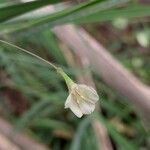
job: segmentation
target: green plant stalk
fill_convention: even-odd
[[[68,88],[73,84],[74,84],[73,80],[64,72],[62,68],[58,67],[52,63],[35,54],[26,50],[25,49],[15,45],[3,40],[0,40],[0,42],[10,46],[18,49],[34,57],[35,57],[40,60],[54,68],[64,79],[68,87]]]

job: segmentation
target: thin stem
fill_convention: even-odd
[[[5,41],[1,40],[0,41],[0,42],[4,43],[8,45],[18,49],[26,53],[35,57],[48,64],[54,68],[54,69],[58,70],[58,67],[57,67],[52,63],[46,60],[35,54],[24,49],[20,47]]]

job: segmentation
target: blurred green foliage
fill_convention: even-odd
[[[135,150],[144,148],[148,150],[148,145],[149,135],[144,128],[140,118],[138,116],[131,105],[125,102],[125,98],[112,89],[107,85],[94,73],[93,74],[97,89],[100,96],[100,104],[102,108],[102,114],[99,113],[80,119],[73,115],[71,111],[64,109],[64,103],[68,94],[67,89],[61,77],[51,68],[35,58],[32,57],[4,44],[0,44],[0,91],[1,95],[0,100],[0,114],[8,119],[19,129],[25,130],[29,134],[35,138],[51,147],[55,150],[69,149],[74,150],[84,149],[87,150],[98,150],[98,145],[91,124],[93,117],[101,121],[106,127],[111,138],[112,143],[114,147],[119,150]],[[84,23],[113,20],[117,17],[125,17],[129,18],[133,17],[146,16],[150,14],[149,6],[144,6],[131,1],[126,7],[118,8],[119,4],[127,1],[120,1],[114,0],[110,1],[104,0],[100,1],[96,0],[92,1],[87,1],[87,2],[69,6],[58,12],[34,19],[30,18],[27,21],[23,19],[13,20],[7,20],[20,14],[20,10],[24,13],[29,11],[29,7],[25,4],[19,4],[19,9],[15,6],[11,5],[11,7],[5,3],[1,1],[5,8],[0,7],[0,14],[5,13],[0,16],[0,33],[1,37],[9,41],[10,40],[24,48],[54,63],[59,65],[71,76],[75,79],[75,74],[78,70],[73,69],[68,66],[64,56],[59,46],[59,42],[53,33],[49,28],[57,24],[62,24],[67,22]],[[139,50],[140,48],[144,51],[148,50],[140,47],[140,46],[135,39],[135,35],[140,29],[136,26],[142,23],[140,21],[130,25],[130,20],[128,20],[129,24],[133,29],[130,31],[128,36],[121,32],[125,29],[119,29],[112,24],[114,23],[109,21],[109,24],[114,31],[122,35],[122,38],[116,39],[118,38],[111,37],[106,45],[115,57],[121,61],[121,63],[129,69],[142,80],[149,85],[150,81],[150,72],[148,55],[146,55]],[[14,96],[9,94],[9,90],[18,91],[24,97],[23,101],[19,95],[16,100]],[[30,8],[33,9],[55,1],[45,1],[45,4],[39,1],[39,5],[33,5],[37,2],[32,3]],[[97,33],[101,34],[101,32],[93,26],[89,26],[93,34]],[[20,103],[21,112],[17,111],[14,105]],[[108,22],[102,23],[107,29]],[[14,7],[13,11],[9,14],[9,10],[13,8]],[[148,23],[144,23],[143,30]],[[129,40],[131,34],[133,34],[133,38]],[[7,76],[3,78],[2,73]],[[9,80],[6,85],[5,80]],[[21,29],[21,32],[15,32],[19,30]],[[10,32],[12,34],[4,34]],[[23,29],[24,27],[30,30]],[[9,98],[5,95],[10,95]],[[26,107],[21,106],[26,104]],[[118,51],[113,50],[118,49]]]

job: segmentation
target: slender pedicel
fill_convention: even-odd
[[[4,43],[5,44],[18,49],[26,53],[39,59],[45,63],[51,66],[64,78],[66,83],[69,89],[70,86],[71,88],[71,84],[73,84],[74,83],[68,75],[64,72],[62,68],[56,66],[52,63],[48,61],[33,53],[26,50],[25,49],[15,45],[3,40],[0,40],[0,42]]]
[[[8,45],[18,49],[26,53],[35,57],[48,64],[54,68],[54,69],[58,70],[58,67],[57,67],[52,63],[48,61],[33,53],[26,50],[25,49],[10,43],[6,41],[0,40],[0,42],[4,43]]]

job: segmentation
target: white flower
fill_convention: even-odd
[[[65,103],[65,108],[70,108],[73,113],[78,117],[79,117],[79,118],[83,116],[83,114],[89,114],[93,112],[95,108],[95,104],[99,99],[99,97],[96,91],[91,87],[81,84],[79,84],[73,83],[70,88],[70,90],[69,88],[70,93]]]
[[[60,68],[57,68],[57,72],[63,77],[68,87],[69,93],[69,95],[65,103],[65,108],[70,108],[75,115],[80,118],[84,115],[82,114],[89,114],[93,112],[95,108],[95,104],[99,99],[99,97],[96,91],[91,87],[87,86],[83,84],[78,84],[74,83],[72,79]]]

